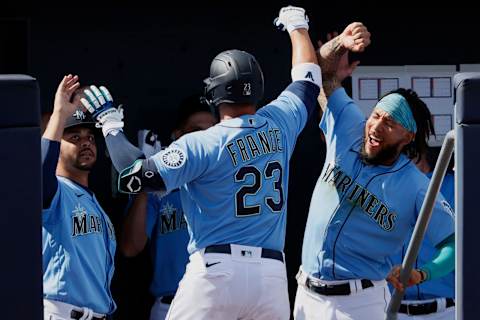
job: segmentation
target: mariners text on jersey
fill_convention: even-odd
[[[321,179],[332,186],[335,186],[342,198],[347,190],[348,192],[347,199],[353,206],[357,205],[361,207],[366,214],[371,218],[385,231],[390,231],[395,227],[396,213],[391,211],[385,203],[364,187],[357,183],[337,165],[333,163],[328,163],[324,174]]]
[[[277,128],[266,130],[259,130],[253,134],[249,134],[239,138],[227,144],[226,146],[234,166],[238,166],[239,155],[242,162],[246,162],[261,155],[279,152],[283,152],[281,137],[281,131]]]
[[[102,222],[99,216],[92,214],[87,214],[86,210],[78,204],[72,212],[72,236],[75,237],[79,235],[84,235],[92,233],[102,233]]]
[[[163,206],[161,210],[161,214],[159,217],[160,221],[159,222],[159,234],[166,234],[178,230],[183,229],[187,229],[187,223],[185,218],[182,212],[177,216],[177,208],[173,205],[167,201],[167,203]]]

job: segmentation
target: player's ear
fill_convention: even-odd
[[[407,144],[413,142],[415,137],[415,134],[413,132],[407,131],[406,130],[405,136],[404,134],[405,139],[407,142]]]
[[[415,135],[416,134],[405,129],[404,130],[402,136],[402,143],[403,141],[405,145],[407,145],[414,142]]]

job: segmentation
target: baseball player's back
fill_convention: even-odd
[[[288,296],[285,289],[286,276],[282,251],[284,246],[288,185],[289,160],[294,149],[296,138],[304,126],[308,115],[304,103],[295,93],[299,87],[315,86],[308,83],[294,83],[274,101],[257,112],[226,120],[205,131],[187,134],[153,157],[157,168],[164,179],[167,191],[180,184],[182,201],[190,235],[189,251],[191,255],[189,264],[169,313],[172,319],[184,317],[190,318],[212,316],[219,319],[229,314],[236,317],[249,316],[256,319],[270,315],[274,319],[289,313]],[[214,299],[214,304],[210,303],[208,292],[205,297],[199,297],[194,293],[207,283],[191,274],[204,274],[210,285],[223,286],[222,294]],[[274,311],[270,310],[270,299],[282,301]],[[194,299],[200,303],[197,309],[189,308],[187,302]],[[274,281],[263,279],[261,275],[270,275],[279,279]],[[259,303],[257,307],[245,310],[252,302]],[[249,291],[247,296],[239,293]],[[317,94],[312,91],[312,99]]]
[[[190,255],[186,270],[166,319],[288,319],[290,312],[283,251],[289,163],[298,135],[305,125],[308,116],[314,113],[321,83],[321,73],[313,46],[308,34],[308,20],[302,8],[288,7],[282,9],[274,24],[289,32],[292,45],[292,82],[276,100],[256,112],[256,106],[263,96],[263,74],[257,61],[251,54],[238,50],[228,50],[217,55],[210,65],[210,75],[205,81],[205,99],[212,109],[219,114],[221,122],[208,130],[184,135],[158,154],[146,159],[138,159],[142,155],[126,139],[122,132],[121,114],[112,104],[113,99],[106,88],[92,87],[92,102],[82,101],[86,107],[103,126],[103,132],[115,167],[120,171],[119,187],[123,192],[134,193],[157,190],[169,192],[181,187],[181,195],[190,235],[189,251]]]
[[[294,148],[296,138],[306,122],[307,115],[303,103],[290,92],[286,91],[275,101],[259,110],[256,115],[247,115],[224,121],[205,131],[188,134],[181,138],[164,151],[153,157],[160,172],[165,168],[171,172],[171,166],[175,167],[178,174],[165,176],[166,185],[175,184],[180,179],[190,180],[190,176],[195,176],[194,180],[181,187],[182,201],[189,225],[191,236],[189,247],[191,253],[212,244],[242,244],[279,250],[283,249],[285,229],[286,197],[288,190],[288,180],[289,160]],[[193,165],[182,167],[191,159],[196,161]],[[297,117],[287,117],[287,110]]]

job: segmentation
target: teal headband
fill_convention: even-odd
[[[403,126],[407,130],[411,132],[416,133],[417,129],[416,123],[411,110],[408,103],[405,98],[401,95],[397,93],[393,93],[387,95],[380,100],[375,107],[380,109],[388,113],[395,121]]]

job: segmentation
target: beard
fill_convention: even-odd
[[[366,140],[364,139],[362,143],[361,152],[361,157],[363,161],[367,164],[374,165],[384,165],[389,162],[396,160],[399,154],[398,149],[398,145],[387,145],[382,148],[376,155],[368,155],[366,151],[365,146]]]

